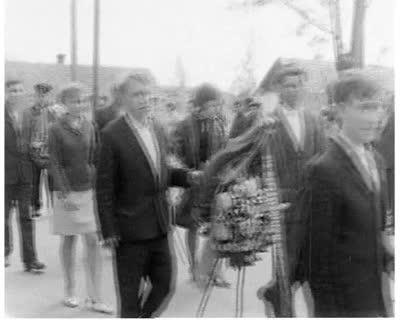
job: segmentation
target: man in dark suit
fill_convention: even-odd
[[[52,90],[52,86],[46,83],[39,83],[34,86],[35,96],[35,101],[34,105],[25,111],[23,117],[23,125],[26,127],[28,134],[30,155],[33,163],[33,193],[32,195],[33,215],[39,218],[42,205],[40,197],[40,179],[42,171],[49,166],[49,159],[47,147],[48,130],[50,123],[55,121],[54,114],[50,111],[52,102],[51,92]]]
[[[172,290],[173,263],[167,235],[170,228],[170,220],[165,193],[169,185],[188,187],[188,181],[194,177],[184,169],[168,169],[166,163],[166,137],[160,127],[149,120],[149,105],[150,81],[145,75],[135,74],[128,77],[117,89],[125,113],[107,125],[101,132],[101,146],[98,169],[97,186],[98,211],[104,243],[116,247],[116,265],[120,303],[120,316],[133,318],[154,316],[154,312],[158,310]],[[139,297],[141,279],[146,276],[150,280],[152,289],[142,307]]]
[[[285,230],[288,260],[289,280],[293,286],[298,280],[301,284],[304,280],[304,270],[302,262],[303,252],[298,252],[297,243],[305,236],[301,232],[301,219],[296,210],[296,199],[303,182],[303,172],[306,162],[321,152],[325,145],[325,139],[321,121],[308,110],[300,107],[301,103],[301,95],[303,90],[304,72],[296,63],[288,61],[274,66],[274,70],[270,74],[270,87],[263,90],[275,92],[278,96],[279,102],[276,108],[272,112],[272,116],[275,120],[275,134],[279,139],[280,143],[276,151],[276,167],[282,201],[292,203],[285,215]],[[265,291],[266,298],[271,299],[270,295],[271,291]],[[267,95],[261,95],[261,101],[266,99]]]
[[[11,219],[10,212],[14,202],[18,200],[19,215],[19,219],[22,241],[22,258],[26,272],[43,272],[45,265],[37,260],[34,237],[34,226],[30,214],[33,175],[32,170],[32,163],[29,156],[29,144],[27,136],[27,129],[23,125],[22,117],[24,109],[24,87],[21,81],[14,80],[12,81],[7,81],[5,85],[5,191],[5,266],[9,266],[9,256],[12,250]]]
[[[383,113],[382,102],[377,99],[378,86],[359,74],[349,74],[335,84],[334,100],[339,110],[342,126],[340,132],[331,138],[329,146],[323,155],[309,163],[305,187],[302,193],[300,209],[303,215],[309,215],[307,227],[310,233],[304,244],[308,246],[307,265],[307,276],[314,300],[316,317],[379,317],[386,316],[382,293],[381,279],[384,259],[383,238],[384,225],[386,212],[384,167],[381,158],[370,146],[376,135]]]

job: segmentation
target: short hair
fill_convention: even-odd
[[[349,74],[344,76],[340,80],[336,81],[333,86],[333,99],[335,104],[345,103],[352,97],[360,99],[370,98],[377,94],[380,90],[379,85],[374,81],[360,74]]]
[[[21,80],[15,79],[11,79],[13,80],[7,80],[5,83],[5,88],[9,88],[10,87],[18,84],[22,84],[23,82]]]
[[[39,94],[46,94],[52,91],[53,87],[49,84],[45,83],[38,83],[33,87],[35,92]]]
[[[218,100],[221,96],[221,94],[217,88],[212,85],[208,83],[204,83],[197,88],[195,92],[193,101],[196,107],[200,107],[204,106],[207,102],[214,100]]]
[[[272,85],[277,86],[282,85],[283,82],[286,78],[291,77],[299,77],[301,80],[301,77],[305,76],[306,72],[302,69],[299,67],[295,65],[290,65],[283,68],[278,72],[276,74],[273,80]]]
[[[74,93],[77,92],[83,93],[84,91],[82,85],[79,83],[71,83],[62,88],[58,96],[58,99],[60,103],[65,104],[66,99]]]
[[[115,88],[115,93],[118,95],[122,94],[125,92],[127,85],[130,81],[135,81],[143,85],[144,85],[148,86],[153,84],[154,82],[152,78],[147,74],[142,72],[138,72],[136,73],[131,73],[124,77],[121,82],[116,85]]]

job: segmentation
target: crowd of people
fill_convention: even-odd
[[[328,120],[303,106],[301,97],[304,90],[305,71],[294,62],[284,63],[271,74],[268,87],[257,90],[254,94],[238,98],[231,108],[235,115],[233,124],[228,126],[221,92],[215,86],[205,83],[194,90],[185,119],[156,119],[150,99],[154,83],[144,74],[131,74],[115,86],[111,105],[94,110],[82,87],[74,83],[63,88],[57,95],[57,104],[53,100],[53,89],[50,84],[40,83],[35,86],[35,102],[33,106],[26,105],[23,79],[5,81],[5,267],[9,266],[9,259],[12,249],[10,215],[11,207],[18,207],[22,244],[22,259],[26,272],[43,273],[46,267],[36,256],[34,224],[42,206],[40,193],[41,183],[45,182],[53,208],[52,231],[61,238],[60,255],[64,278],[64,306],[78,307],[75,277],[75,256],[77,237],[81,235],[85,245],[86,280],[88,297],[85,302],[93,311],[110,314],[114,311],[103,299],[101,293],[101,245],[113,249],[119,302],[118,317],[134,318],[159,316],[174,291],[175,254],[168,233],[177,226],[185,228],[191,280],[202,288],[207,283],[227,289],[232,285],[225,277],[222,263],[216,270],[213,266],[218,256],[210,229],[216,195],[250,178],[260,190],[265,168],[262,164],[266,141],[273,141],[268,148],[275,159],[280,201],[291,204],[285,212],[285,226],[282,230],[287,258],[287,277],[291,287],[308,285],[313,299],[314,315],[320,317],[377,317],[390,315],[381,279],[383,272],[393,278],[394,168],[394,118],[393,101],[384,97],[380,85],[356,69],[343,73],[333,85],[332,102],[335,116]],[[269,287],[254,288],[266,303],[271,299]],[[180,187],[179,200],[175,203],[169,198],[171,187]],[[199,251],[199,234],[205,237],[204,245]],[[168,104],[171,115],[177,110]],[[285,315],[274,309],[276,317]]]

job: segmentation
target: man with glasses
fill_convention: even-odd
[[[26,97],[23,84],[19,79],[5,82],[5,190],[5,267],[9,267],[9,257],[12,251],[11,216],[10,211],[14,202],[18,201],[19,216],[19,226],[21,231],[22,257],[26,272],[40,273],[45,269],[45,265],[37,260],[35,245],[35,234],[34,223],[31,218],[30,213],[33,177],[32,170],[32,163],[29,154],[29,143],[28,134],[23,122],[23,113],[26,106]]]
[[[307,173],[307,178],[302,198],[301,210],[309,215],[308,224],[307,276],[314,300],[316,317],[386,317],[382,291],[381,279],[385,253],[384,246],[386,211],[386,183],[381,156],[370,146],[379,131],[384,112],[383,106],[379,96],[379,86],[361,74],[351,73],[343,76],[334,86],[334,99],[341,122],[340,131],[331,137],[327,150],[317,159],[310,163]]]

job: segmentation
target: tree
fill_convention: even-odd
[[[251,41],[247,48],[245,56],[239,67],[238,75],[231,85],[230,91],[238,95],[242,94],[246,95],[250,95],[255,89],[257,84],[256,78],[254,74],[254,57],[253,42]]]
[[[240,0],[229,8],[243,8],[249,6],[262,6],[275,4],[284,6],[298,14],[303,19],[296,31],[296,35],[300,36],[304,36],[309,29],[313,28],[316,32],[308,42],[311,47],[315,47],[327,41],[331,38],[334,45],[334,54],[336,61],[337,70],[340,71],[352,67],[362,68],[364,65],[364,25],[366,10],[368,5],[366,0],[354,0],[354,9],[351,48],[349,52],[344,52],[343,45],[342,29],[340,18],[340,5],[339,0],[322,0],[316,1],[292,0]],[[330,21],[327,25],[325,21]]]

